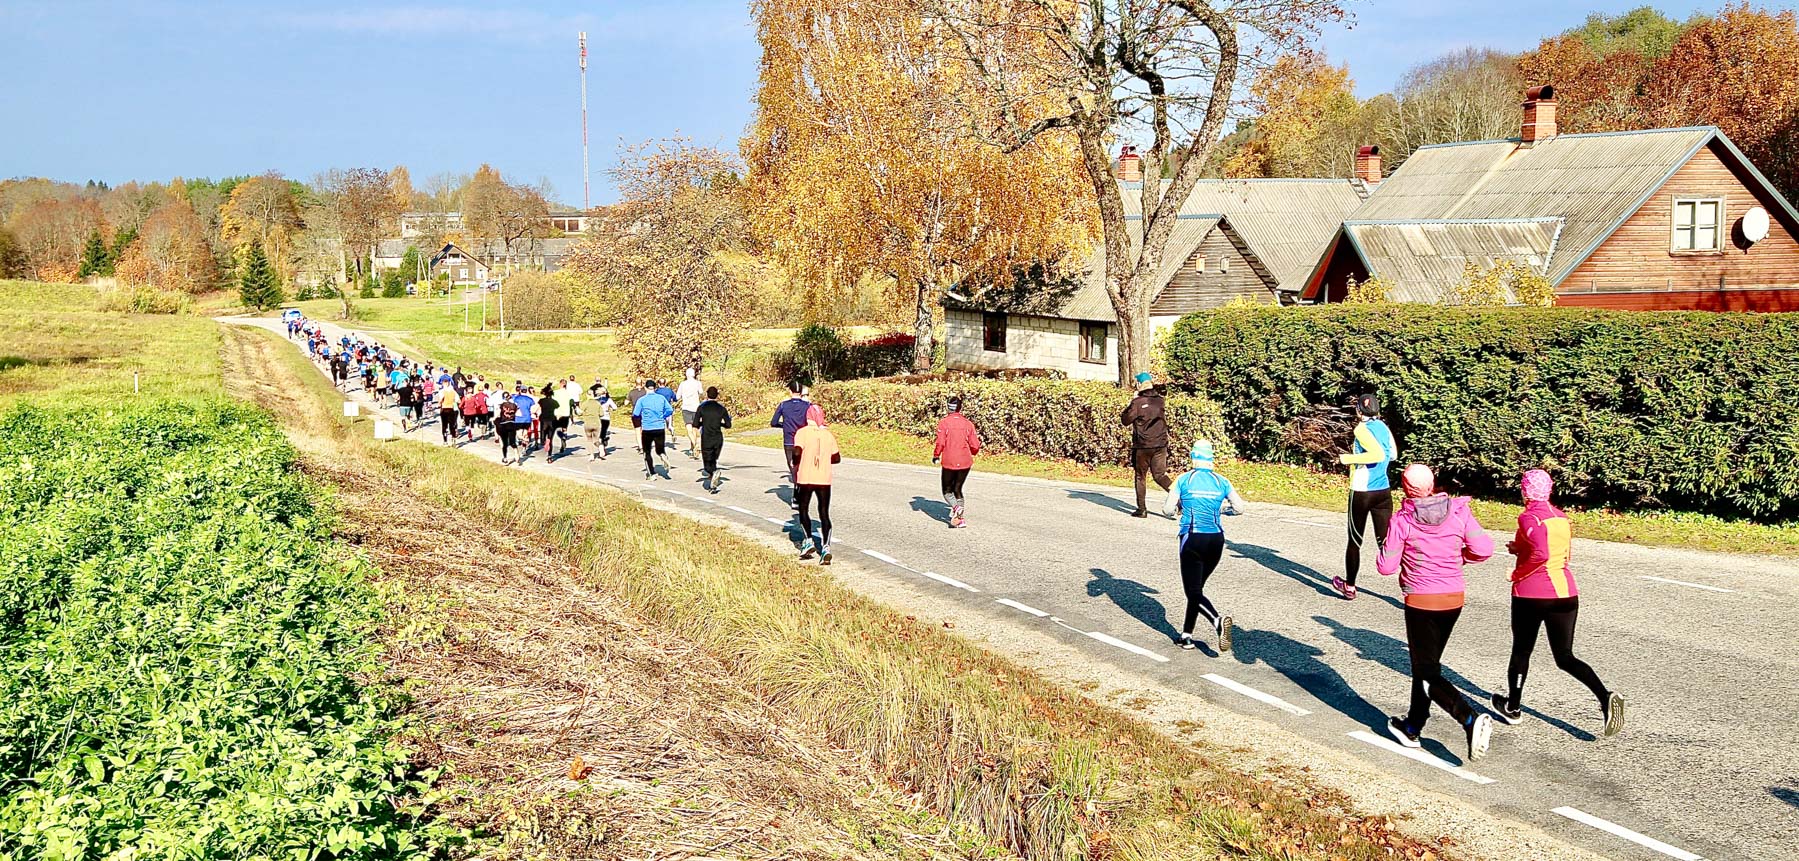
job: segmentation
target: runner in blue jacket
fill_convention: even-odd
[[[651,389],[638,399],[632,409],[632,415],[640,421],[641,443],[646,465],[646,478],[654,478],[656,461],[660,461],[665,470],[673,471],[665,456],[666,429],[674,411],[672,402],[657,389],[654,381],[646,382],[646,388]]]

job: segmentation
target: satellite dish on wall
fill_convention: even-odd
[[[1766,210],[1760,207],[1753,207],[1743,214],[1741,224],[1744,238],[1753,243],[1761,241],[1769,235],[1770,225],[1770,219]]]

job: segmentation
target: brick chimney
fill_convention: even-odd
[[[1523,122],[1521,128],[1521,143],[1525,146],[1552,139],[1557,135],[1555,91],[1552,86],[1548,84],[1529,88],[1523,106]]]
[[[1376,185],[1382,181],[1382,163],[1379,147],[1375,145],[1365,145],[1359,147],[1356,154],[1354,177],[1369,185]]]
[[[1137,154],[1134,146],[1126,145],[1122,149],[1117,162],[1117,180],[1125,182],[1142,182],[1142,164],[1141,157]]]

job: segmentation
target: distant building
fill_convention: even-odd
[[[1247,179],[1199,181],[1183,205],[1154,281],[1159,287],[1149,306],[1152,329],[1166,328],[1185,314],[1237,301],[1292,304],[1324,249],[1338,231],[1346,215],[1362,205],[1370,185],[1360,179]],[[1076,379],[1116,380],[1117,320],[1105,288],[1103,247],[1092,253],[1082,271],[1061,284],[1028,279],[991,289],[975,299],[945,299],[946,355],[949,369],[978,371],[1020,368],[1057,369]],[[1128,153],[1118,161],[1119,184],[1134,252],[1141,235],[1141,187],[1135,157]]]
[[[1520,136],[1509,139],[1424,146],[1412,154],[1343,225],[1302,289],[1306,302],[1340,302],[1351,282],[1383,277],[1394,284],[1390,299],[1440,303],[1470,265],[1486,268],[1502,261],[1522,265],[1546,277],[1555,289],[1557,305],[1642,310],[1799,311],[1799,214],[1722,132],[1712,127],[1659,129],[1597,134],[1557,134],[1553,87],[1532,88],[1524,105]]]
[[[460,211],[438,212],[403,212],[399,218],[400,238],[405,239],[444,234],[463,234],[465,230],[463,215]],[[546,226],[563,236],[577,236],[585,232],[593,215],[575,210],[559,210],[550,212],[545,221]]]

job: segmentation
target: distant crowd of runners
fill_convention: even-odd
[[[1598,701],[1605,737],[1622,730],[1625,704],[1572,649],[1579,597],[1570,562],[1572,523],[1551,501],[1553,482],[1544,470],[1530,470],[1519,479],[1524,506],[1507,549],[1515,558],[1511,578],[1512,639],[1506,694],[1492,694],[1489,712],[1478,710],[1444,676],[1441,660],[1465,602],[1464,566],[1489,560],[1496,548],[1470,511],[1469,500],[1443,492],[1429,466],[1413,463],[1401,471],[1402,500],[1396,510],[1389,475],[1399,451],[1374,394],[1363,394],[1353,404],[1358,421],[1342,463],[1350,469],[1345,572],[1331,586],[1343,600],[1356,600],[1364,536],[1371,523],[1378,549],[1374,567],[1382,576],[1398,575],[1411,665],[1411,692],[1408,713],[1389,718],[1386,729],[1401,745],[1417,748],[1433,702],[1455,719],[1463,732],[1470,760],[1487,754],[1494,717],[1510,725],[1523,720],[1523,691],[1534,646],[1545,630],[1556,666],[1584,684]],[[502,382],[408,359],[358,335],[343,335],[333,344],[316,324],[290,315],[286,327],[343,390],[361,388],[380,405],[398,405],[403,431],[420,428],[434,408],[444,442],[458,445],[495,436],[503,464],[519,464],[541,448],[549,459],[568,454],[572,422],[580,416],[591,458],[608,456],[615,403],[603,378],[583,387],[572,373],[542,386]],[[1187,604],[1177,645],[1195,649],[1194,629],[1203,615],[1220,653],[1231,650],[1233,623],[1204,593],[1225,549],[1223,517],[1243,513],[1248,504],[1216,467],[1212,442],[1197,439],[1188,450],[1188,469],[1171,478],[1168,468],[1170,440],[1163,396],[1148,372],[1136,375],[1139,390],[1119,416],[1130,431],[1136,507],[1132,516],[1147,517],[1147,485],[1151,479],[1166,492],[1160,512],[1177,523],[1178,561]],[[723,481],[718,461],[732,420],[715,387],[705,387],[691,368],[676,389],[651,378],[634,382],[624,399],[648,479],[671,474],[666,438],[678,405],[691,457],[700,458],[704,486],[716,495]],[[780,433],[800,534],[800,559],[831,563],[833,466],[843,458],[836,438],[807,389],[795,381],[769,421]],[[983,443],[959,396],[950,396],[936,430],[933,454],[952,530],[967,526],[966,483]]]

